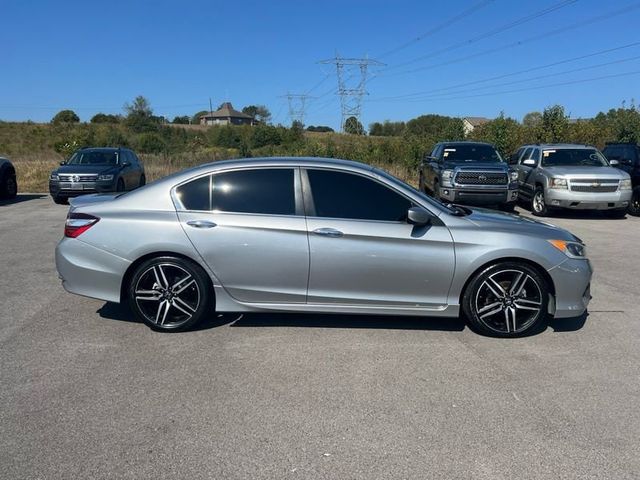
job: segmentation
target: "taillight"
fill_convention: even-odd
[[[65,224],[64,236],[71,238],[76,238],[94,225],[99,221],[99,218],[85,213],[72,213],[70,212],[67,217]]]

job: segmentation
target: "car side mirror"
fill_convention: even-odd
[[[428,211],[421,207],[412,207],[408,209],[407,218],[408,223],[418,226],[423,226],[427,225],[431,223],[432,216]]]
[[[61,166],[66,165],[67,162],[64,160],[60,162],[59,165]]]
[[[616,160],[617,159],[613,159],[609,161],[609,162],[611,166],[616,167],[620,165],[620,161]],[[622,163],[624,164],[624,160]]]
[[[522,162],[523,165],[528,166],[535,167],[537,164],[536,160],[532,159],[527,159]]]
[[[127,161],[123,161],[125,162],[122,162],[122,167],[127,167],[131,166],[131,162]]]

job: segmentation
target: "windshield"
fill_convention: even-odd
[[[74,165],[118,165],[118,152],[114,151],[86,151],[84,152],[76,152],[67,162],[67,164]]]
[[[601,167],[609,166],[608,162],[602,154],[595,149],[566,149],[557,149],[543,150],[542,154],[542,164],[545,166],[578,166]]]
[[[453,145],[444,147],[443,158],[445,161],[476,162],[490,163],[503,161],[496,149],[489,145]]]

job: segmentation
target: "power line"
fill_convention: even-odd
[[[381,71],[381,73],[398,68],[409,65],[434,56],[464,47],[477,42],[496,35],[546,15],[577,2],[579,0],[562,0],[561,2],[508,23],[500,26],[471,38],[444,48],[419,56],[407,61],[389,67]]]
[[[549,84],[518,89],[505,90],[501,91],[451,97],[442,99],[447,100],[455,100],[480,97],[501,95],[505,94],[522,92],[526,91],[541,90],[546,88],[586,83],[606,79],[622,77],[636,75],[640,74],[640,70],[633,71],[616,74],[613,74],[570,81]],[[415,101],[429,101],[433,99],[420,99]]]
[[[312,98],[306,94],[296,94],[288,93],[280,98],[286,98],[288,102],[289,111],[289,115],[291,122],[298,122],[302,125],[304,125],[304,121],[306,110],[306,103],[307,99]]]
[[[422,99],[454,95],[486,89],[528,82],[541,79],[598,68],[628,62],[634,60],[640,59],[640,55],[629,57],[611,61],[548,74],[541,75],[524,79],[482,86],[477,88],[459,91],[453,91],[449,92],[449,90],[458,90],[462,86],[470,86],[479,83],[484,83],[487,81],[530,72],[545,68],[551,66],[556,66],[564,63],[568,63],[575,60],[570,59],[549,64],[545,66],[534,67],[519,71],[473,82],[469,82],[455,86],[403,95],[379,98],[371,101],[386,100],[401,100],[412,101],[418,99]],[[590,54],[575,58],[587,58],[596,54]],[[622,48],[628,48],[628,46],[610,49],[608,51],[618,50]],[[640,45],[640,41],[630,45]]]
[[[391,55],[441,31],[459,21],[471,15],[477,11],[487,6],[496,0],[483,0],[474,4],[460,13],[454,16],[449,18],[426,32],[402,44],[375,57],[376,58],[382,58]]]
[[[473,54],[439,63],[424,66],[410,70],[388,74],[387,76],[392,76],[408,74],[462,62],[520,46],[543,39],[547,39],[552,36],[563,34],[569,31],[618,16],[640,8],[640,2],[636,2],[621,9],[597,16],[566,26],[561,27],[537,34],[533,36],[497,47],[478,52]]]

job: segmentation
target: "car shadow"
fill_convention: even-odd
[[[461,332],[467,328],[466,322],[459,318],[448,318],[419,316],[370,315],[323,314],[268,312],[237,312],[233,313],[215,313],[188,331],[200,331],[223,326],[252,328],[261,327],[284,327],[346,329],[374,329],[440,331]],[[537,329],[525,336],[535,336],[550,328],[556,333],[579,331],[585,326],[588,313],[576,317],[560,319],[551,318]],[[108,302],[96,311],[101,318],[132,323],[143,323],[135,317],[127,305]]]
[[[11,205],[28,201],[32,200],[41,199],[47,197],[47,194],[18,194],[15,198],[11,199],[0,199],[0,207],[5,206]]]
[[[205,330],[225,325],[233,327],[295,327],[320,328],[373,329],[388,329],[449,331],[463,331],[466,327],[465,322],[457,318],[422,317],[408,316],[373,315],[317,314],[269,312],[242,312],[238,313],[217,313],[207,318],[189,331]],[[128,306],[111,302],[107,302],[95,312],[102,318],[119,321],[135,323],[143,323],[135,317]]]

